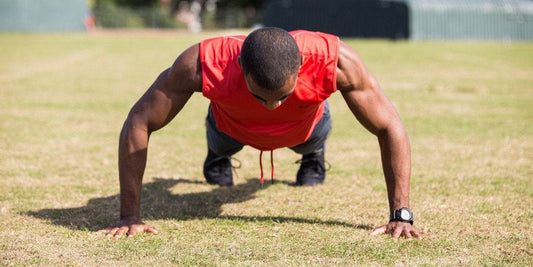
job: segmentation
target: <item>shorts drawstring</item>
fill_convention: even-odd
[[[262,158],[263,150],[260,151],[259,160],[261,175],[260,180],[261,188],[263,188],[264,180],[264,175],[262,162]],[[271,168],[271,182],[273,185],[274,181],[274,174],[275,168],[274,170],[273,154],[273,150],[270,150]]]

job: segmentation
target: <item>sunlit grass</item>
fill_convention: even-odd
[[[329,100],[335,125],[325,155],[332,166],[325,184],[314,188],[291,187],[298,165],[292,163],[300,157],[287,149],[275,150],[276,184],[259,188],[258,151],[247,147],[235,156],[242,162],[234,188],[220,188],[204,183],[201,168],[206,152],[204,120],[208,102],[197,93],[171,124],[152,135],[143,192],[142,213],[145,221],[158,229],[160,234],[117,239],[97,235],[94,230],[113,225],[118,219],[118,193],[117,162],[118,134],[129,109],[162,70],[170,65],[178,54],[192,44],[215,33],[192,35],[166,33],[162,35],[29,35],[7,34],[0,35],[0,173],[0,260],[3,265],[260,265],[292,266],[357,265],[531,265],[532,260],[533,150],[533,46],[529,43],[394,42],[370,40],[347,40],[361,55],[399,111],[410,136],[413,155],[411,205],[415,213],[417,227],[434,233],[434,237],[418,241],[393,241],[387,237],[369,237],[371,229],[387,222],[388,216],[385,184],[381,170],[377,140],[354,119],[339,94]]]

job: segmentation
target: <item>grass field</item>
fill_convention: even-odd
[[[160,234],[118,239],[98,235],[94,231],[114,224],[118,219],[117,149],[119,132],[129,109],[163,69],[169,66],[183,49],[214,33],[195,35],[168,32],[163,34],[49,34],[0,34],[0,266],[48,265],[127,266],[177,265],[268,266],[388,265],[490,265],[533,266],[533,43],[392,42],[372,40],[347,40],[361,55],[399,111],[410,136],[413,154],[411,204],[419,228],[435,235],[420,241],[392,240],[386,236],[370,237],[370,230],[387,222],[388,212],[385,184],[380,164],[377,140],[358,124],[337,93],[330,100],[335,126],[328,143],[327,159],[332,165],[325,184],[314,188],[291,187],[298,165],[292,163],[300,157],[286,149],[275,150],[276,184],[259,187],[258,151],[246,148],[235,156],[242,162],[234,188],[221,188],[204,183],[201,168],[206,152],[204,118],[208,102],[197,93],[171,124],[152,135],[143,189],[142,214],[145,221],[159,230]]]

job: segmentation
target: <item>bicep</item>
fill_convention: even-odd
[[[364,90],[359,90],[343,91],[341,92],[348,106],[356,118],[366,129],[376,135],[380,132],[386,129],[399,120],[399,118],[394,107],[386,97],[381,90],[366,89]]]
[[[131,110],[129,117],[137,127],[146,127],[146,131],[151,132],[161,128],[170,122],[183,107],[194,92],[201,89],[201,72],[197,64],[198,58],[198,53],[197,46],[193,46],[181,54],[176,60],[172,66],[161,73],[150,87],[138,101]]]

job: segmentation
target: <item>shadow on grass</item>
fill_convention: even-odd
[[[193,181],[186,179],[177,179],[155,178],[153,182],[144,184],[142,191],[141,212],[142,218],[151,220],[164,219],[184,220],[212,218],[241,221],[282,223],[291,222],[311,224],[318,224],[350,227],[367,230],[373,229],[368,225],[356,225],[344,222],[338,221],[277,216],[255,217],[222,215],[222,205],[230,203],[240,203],[254,198],[254,193],[260,190],[258,179],[250,179],[245,183],[230,187],[218,187],[208,192],[202,192],[182,194],[172,194],[169,189],[178,184],[204,184],[203,182]],[[119,220],[119,194],[107,197],[90,199],[86,206],[75,208],[44,209],[36,211],[25,212],[24,214],[49,221],[54,224],[68,227],[77,230],[96,230],[111,226]],[[265,188],[269,187],[269,183],[265,183]]]

